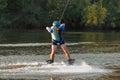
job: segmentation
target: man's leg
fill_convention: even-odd
[[[61,47],[65,54],[67,59],[69,60],[70,58],[70,54],[65,44],[62,44]]]
[[[74,63],[75,59],[71,59],[70,56],[70,54],[65,44],[62,44],[61,47],[65,54],[69,64],[72,65]]]
[[[50,56],[50,60],[54,60],[55,55],[57,47],[57,45],[52,45],[52,48]]]
[[[51,50],[52,48],[50,55],[50,60],[47,60],[47,63],[50,64],[54,62],[55,53],[57,48],[57,45],[52,45],[52,46]]]

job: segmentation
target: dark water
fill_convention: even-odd
[[[52,73],[51,75],[52,68],[49,69],[49,66],[47,69],[38,67],[30,67],[34,65],[32,64],[38,62],[43,62],[47,59],[49,58],[49,54],[51,49],[50,42],[51,42],[50,35],[46,30],[1,30],[0,33],[0,80],[120,80],[120,62],[119,64],[120,58],[120,33],[118,32],[75,32],[65,31],[63,34],[68,48],[71,53],[72,54],[70,55],[76,59],[76,63],[72,68],[68,66],[69,67],[64,67],[64,65],[63,64],[63,69],[60,68],[60,66],[56,66],[60,69],[56,69],[57,74]],[[63,53],[59,47],[58,46],[57,54],[55,59],[57,63],[61,62],[61,58],[66,64],[66,60]],[[85,67],[89,65],[91,68],[92,66],[92,71],[88,71],[85,73],[82,71],[86,71]],[[83,68],[80,64],[83,60],[86,64]],[[68,73],[64,74],[59,72],[64,70],[68,70]],[[47,72],[42,73],[41,74],[42,69],[46,71]],[[81,71],[80,67],[81,68],[83,69]],[[73,69],[73,73],[71,73],[72,71]],[[106,70],[108,70],[107,72],[106,74]],[[99,71],[103,71],[102,73]],[[79,72],[76,74],[74,73]]]
[[[1,45],[3,42],[4,44],[7,43],[44,43],[49,42],[51,41],[50,36],[50,34],[45,30],[1,30],[0,33],[0,41]],[[70,43],[77,42],[97,42],[112,41],[120,41],[120,32],[75,32],[75,31],[73,32],[65,31],[63,34],[66,41],[67,42],[72,42]]]

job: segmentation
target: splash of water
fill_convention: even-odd
[[[108,72],[107,70],[98,68],[99,67],[94,67],[89,65],[85,62],[84,61],[80,64],[82,65],[68,65],[63,62],[59,63],[48,64],[35,62],[29,63],[23,63],[9,64],[5,66],[2,68],[0,68],[0,73],[4,74],[4,75],[8,74],[6,75],[14,75],[12,74],[16,75],[14,74],[18,75],[22,75],[27,74],[27,75],[31,74],[35,74],[39,73],[40,75],[40,73],[45,74],[51,74],[49,73],[56,74],[60,74],[64,73],[67,74],[72,73],[72,74],[87,73],[104,73]]]

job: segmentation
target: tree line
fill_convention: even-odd
[[[46,26],[51,26],[53,21],[55,20],[59,20],[65,7],[68,0],[0,0],[0,28],[4,28],[19,29],[28,29],[43,28]],[[97,31],[95,30],[120,30],[120,0],[70,0],[66,10],[62,19],[63,20],[61,21],[66,23],[66,28],[71,29],[84,31],[89,30]]]

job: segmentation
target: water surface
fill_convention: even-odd
[[[116,72],[115,71],[111,69],[110,69],[106,67],[115,66],[120,66],[119,59],[120,54],[116,53],[112,54],[113,55],[105,54],[94,54],[90,53],[88,54],[72,54],[71,56],[75,58],[76,59],[76,63],[75,64],[71,66],[67,64],[66,60],[62,54],[57,55],[56,58],[55,63],[51,65],[45,65],[45,61],[48,57],[49,56],[41,55],[24,55],[20,55],[2,56],[0,58],[1,59],[0,66],[0,78],[9,79],[37,79],[42,80],[40,79],[47,80],[49,79],[47,78],[56,77],[56,79],[59,79],[59,77],[64,77],[69,78],[66,80],[78,78],[78,80],[82,79],[86,79],[90,77],[94,79],[94,76],[99,77],[99,76],[103,76],[114,75],[112,74]],[[61,60],[62,56],[64,58]],[[114,54],[114,58],[113,56]],[[118,75],[117,77],[119,77]],[[112,58],[114,59],[111,59]]]
[[[1,30],[0,33],[0,43],[5,43],[3,44],[8,43],[46,43],[51,41],[50,36],[50,34],[45,30]],[[75,42],[79,43],[77,42],[97,42],[112,41],[120,41],[120,33],[118,32],[74,32],[64,31],[64,33],[63,34],[66,41],[67,42],[73,43]]]
[[[39,64],[45,64],[46,59],[49,59],[49,55],[51,50],[51,42],[50,35],[46,30],[40,31],[42,30],[1,30],[0,33],[0,80],[51,80],[119,80],[120,78],[120,33],[118,32],[71,32],[67,31],[63,32],[66,43],[66,44],[70,52],[72,57],[76,59],[76,61],[74,65],[73,66],[69,66],[62,50],[58,46],[57,53],[55,59],[55,64],[53,65],[46,65],[42,66]]]

